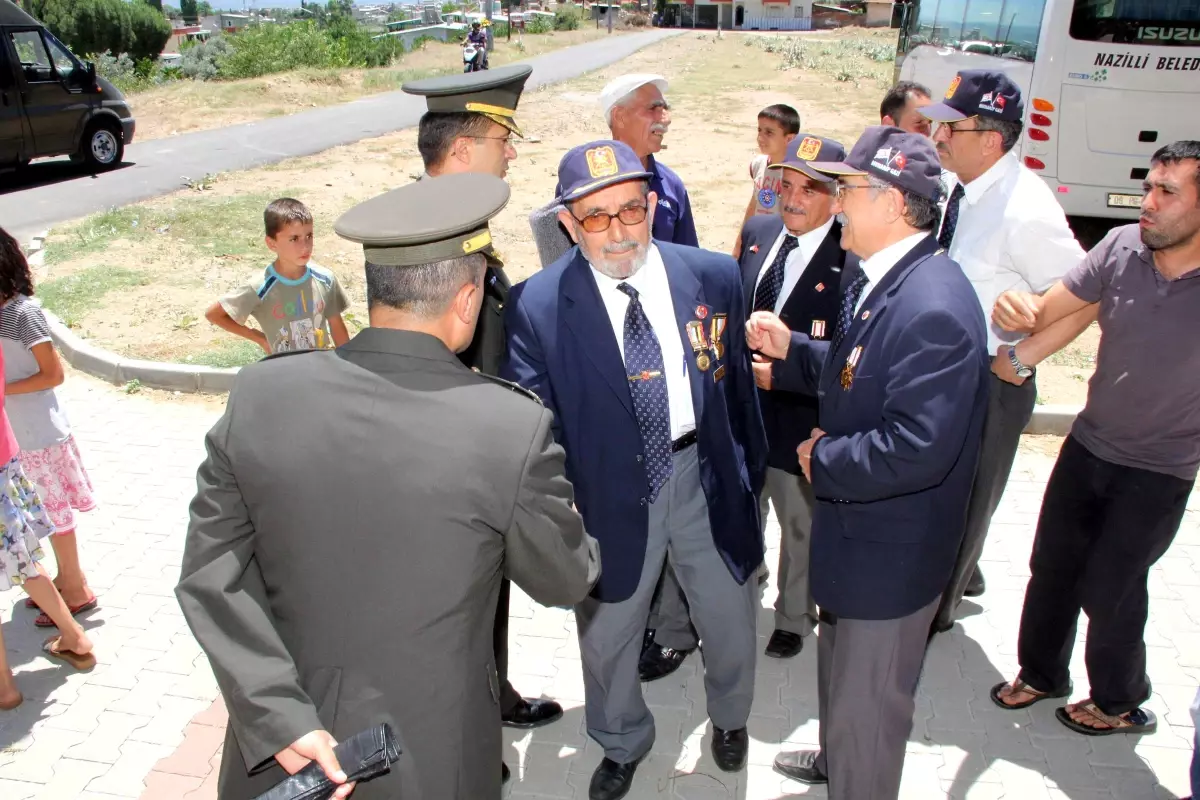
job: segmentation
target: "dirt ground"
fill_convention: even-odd
[[[413,129],[272,166],[218,177],[205,192],[184,191],[122,212],[140,216],[120,218],[126,230],[100,248],[51,263],[51,279],[115,268],[138,271],[145,280],[100,293],[81,310],[73,323],[81,334],[112,350],[143,358],[223,365],[253,358],[253,352],[203,320],[203,309],[221,294],[263,270],[270,258],[261,240],[259,205],[275,196],[294,195],[311,206],[317,219],[315,260],[337,272],[352,301],[350,330],[366,320],[360,249],[333,234],[332,222],[351,205],[413,180],[422,170]],[[702,247],[728,253],[736,237],[750,189],[746,166],[755,152],[756,114],[765,105],[785,101],[801,111],[803,130],[852,144],[865,125],[876,123],[879,100],[886,87],[868,78],[855,87],[814,70],[782,70],[779,55],[766,52],[755,34],[708,33],[677,36],[599,72],[524,95],[517,117],[531,139],[518,146],[519,157],[508,173],[513,192],[510,203],[493,224],[494,238],[515,283],[540,268],[527,223],[528,213],[552,199],[559,158],[569,147],[608,135],[597,105],[598,90],[621,73],[660,72],[669,79],[673,121],[661,159],[680,174],[690,193]],[[1090,374],[1095,342],[1090,331],[1075,349],[1039,370],[1040,402],[1081,404],[1087,387],[1079,377]],[[47,254],[88,236],[95,219],[53,232]],[[215,222],[210,236],[178,217],[199,206]],[[809,35],[818,42],[824,36],[880,36],[863,32]]]
[[[237,81],[179,81],[132,95],[130,99],[137,121],[136,141],[143,141],[290,114],[316,107],[351,101],[366,95],[395,90],[408,80],[462,70],[461,50],[458,45],[428,40],[392,67],[368,70],[308,70]],[[519,44],[515,31],[511,41],[499,37],[490,59],[492,65],[499,66],[606,36],[608,31],[586,24],[578,30],[522,36]],[[614,31],[613,36],[626,31]]]

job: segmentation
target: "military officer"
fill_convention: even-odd
[[[418,145],[427,177],[466,173],[483,173],[505,178],[510,162],[517,157],[511,138],[522,135],[514,117],[518,102],[532,68],[527,65],[513,65],[492,70],[414,81],[402,86],[404,92],[427,97],[428,110],[419,122]],[[485,299],[474,341],[460,357],[466,365],[491,376],[498,373],[505,350],[503,311],[511,285],[498,256],[491,252],[485,279]],[[552,700],[521,697],[507,679],[509,588],[507,581],[502,585],[494,633],[496,659],[500,678],[502,719],[506,726],[528,729],[551,723],[563,715],[562,707]]]
[[[347,212],[335,226],[339,235],[364,244],[370,325],[339,350],[286,354],[246,367],[238,377],[224,414],[206,438],[207,458],[200,468],[177,594],[188,623],[211,663],[230,715],[218,791],[223,798],[254,797],[314,759],[336,783],[346,781],[331,751],[334,742],[386,721],[396,731],[403,754],[389,774],[357,787],[354,797],[429,800],[499,798],[502,784],[499,694],[490,636],[503,574],[539,602],[560,607],[583,601],[599,574],[598,551],[575,510],[563,452],[553,439],[551,415],[530,392],[466,368],[456,356],[472,341],[482,297],[490,219],[508,202],[508,185],[493,176],[457,174],[392,190]]]

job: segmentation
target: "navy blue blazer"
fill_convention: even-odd
[[[841,225],[835,221],[827,236],[813,255],[800,278],[783,303],[779,316],[789,329],[813,333],[815,321],[824,329],[820,338],[830,338],[836,325],[843,277],[859,260],[840,247]],[[759,399],[769,444],[768,466],[794,474],[801,474],[797,451],[798,445],[809,437],[813,428],[818,426],[818,403],[815,396],[777,390],[759,391]],[[743,276],[743,289],[749,311],[753,306],[753,299],[760,274],[775,242],[785,225],[779,215],[757,215],[746,222],[741,234],[743,245],[739,261]]]
[[[831,345],[794,332],[787,358],[775,372],[781,388],[814,394],[819,398],[821,425],[826,434],[814,447],[811,470],[813,488],[818,501],[814,516],[810,570],[814,600],[825,610],[852,619],[893,619],[910,615],[939,597],[948,582],[964,532],[967,505],[976,468],[987,399],[989,365],[985,321],[972,285],[930,235],[905,256],[871,291],[856,314],[839,351],[830,353]],[[851,380],[844,380],[846,365],[857,347],[861,349]]]
[[[591,595],[604,603],[627,600],[637,587],[643,568],[648,531],[648,484],[641,436],[618,343],[590,267],[576,246],[556,262],[514,288],[506,310],[508,354],[500,375],[537,393],[555,416],[554,435],[566,451],[566,473],[574,485],[576,506],[601,548],[602,571]],[[693,354],[684,325],[703,316],[706,332],[715,314],[727,314],[722,358],[701,372],[689,356],[688,369],[697,426],[700,472],[716,549],[736,580],[743,584],[762,562],[764,553],[757,499],[763,485],[767,450],[744,330],[746,312],[737,265],[730,256],[655,241],[667,272],[684,353]]]

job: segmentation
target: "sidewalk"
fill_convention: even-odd
[[[133,395],[74,374],[61,391],[103,506],[82,519],[79,541],[101,608],[85,617],[101,665],[89,674],[72,673],[38,654],[47,632],[35,628],[20,589],[0,593],[0,622],[26,703],[15,712],[0,713],[0,799],[75,798],[79,800],[213,798],[225,716],[211,672],[173,600],[196,466],[202,457],[204,433],[219,413],[218,401]],[[937,637],[926,661],[904,775],[903,798],[1137,800],[1185,796],[1193,732],[1187,710],[1200,680],[1200,495],[1194,495],[1182,532],[1152,575],[1148,651],[1160,731],[1139,741],[1120,736],[1090,739],[1069,732],[1055,721],[1049,702],[1021,712],[1001,712],[986,697],[990,686],[1014,675],[1016,638],[1034,525],[1057,441],[1033,438],[1025,442],[983,559],[989,590],[980,603],[964,602],[965,620],[949,634]],[[783,779],[769,768],[778,749],[816,745],[816,648],[810,646],[795,660],[759,660],[749,768],[738,776],[719,772],[709,755],[703,684],[695,655],[674,675],[645,687],[659,727],[653,755],[640,767],[630,800],[666,797],[686,799],[824,797],[826,793]],[[519,692],[559,699],[567,709],[564,719],[544,729],[506,735],[505,759],[515,773],[506,798],[583,798],[601,752],[583,735],[583,687],[572,615],[541,607],[514,591],[510,671]],[[774,586],[768,586],[758,627],[762,646],[771,632]],[[1087,689],[1079,646],[1073,672],[1080,693]],[[772,520],[768,561],[775,570],[778,528]]]

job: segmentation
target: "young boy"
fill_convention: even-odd
[[[256,343],[268,354],[294,350],[325,349],[345,344],[350,338],[341,315],[348,305],[348,300],[335,275],[310,260],[313,247],[313,217],[308,208],[296,199],[282,198],[271,203],[264,212],[266,246],[277,256],[262,277],[222,297],[207,310],[206,317],[214,325]],[[260,329],[248,327],[245,323],[252,316]]]
[[[758,115],[757,130],[757,141],[760,154],[750,162],[750,175],[754,183],[754,190],[743,219],[742,225],[756,214],[778,214],[778,199],[782,176],[782,169],[768,169],[768,165],[781,163],[785,156],[787,146],[800,131],[800,116],[793,107],[782,104],[774,104],[763,109]],[[732,255],[739,258],[741,246],[740,231]]]

